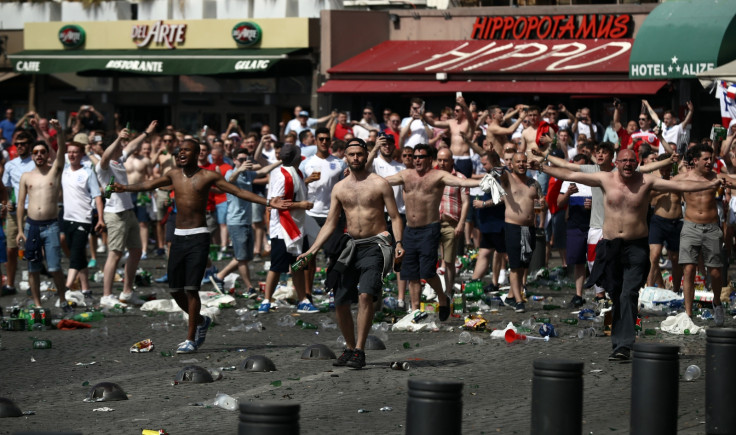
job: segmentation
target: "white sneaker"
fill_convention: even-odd
[[[96,250],[97,253],[105,253],[106,249],[105,245],[101,243],[98,246],[98,248]]]
[[[499,272],[499,278],[498,282],[499,286],[508,284],[507,270],[504,268]]]
[[[111,308],[115,307],[117,305],[124,307],[128,305],[126,303],[121,301],[116,297],[112,294],[109,294],[111,295],[103,296],[100,300],[100,305],[104,307]]]
[[[670,259],[668,258],[663,261],[660,262],[659,267],[662,269],[672,269],[672,264]]]
[[[119,297],[119,301],[125,304],[130,305],[135,305],[139,306],[144,304],[145,302],[133,292],[129,293],[121,292]]]

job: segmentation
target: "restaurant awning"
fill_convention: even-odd
[[[114,51],[100,50],[51,50],[47,51],[37,50],[28,50],[9,55],[15,73],[38,73],[42,74],[93,71],[119,71],[151,75],[205,75],[231,73],[260,72],[268,70],[276,63],[288,57],[289,53],[298,49],[229,50],[118,50]]]
[[[736,58],[736,5],[735,1],[713,0],[672,0],[661,3],[649,14],[636,35],[630,58],[629,77],[633,79],[660,79],[695,78],[698,74],[724,64]]]
[[[317,91],[321,93],[393,93],[426,94],[465,92],[498,93],[566,94],[573,96],[578,95],[650,95],[654,94],[665,85],[667,81],[638,81],[634,80],[614,81],[485,81],[478,80],[470,81],[402,80],[330,80]]]

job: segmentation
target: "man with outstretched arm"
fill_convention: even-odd
[[[645,283],[650,268],[649,257],[648,230],[646,218],[649,205],[649,197],[652,190],[663,192],[693,192],[713,189],[727,183],[719,177],[709,181],[668,180],[635,171],[638,164],[633,150],[625,149],[620,151],[615,162],[616,171],[589,173],[573,172],[566,169],[543,165],[539,169],[556,178],[601,188],[604,196],[603,201],[604,207],[603,240],[597,245],[596,261],[587,284],[602,283],[610,293],[613,304],[612,341],[613,352],[609,357],[610,361],[630,361],[630,350],[634,343],[639,288]]]
[[[178,346],[177,353],[193,353],[204,343],[207,331],[212,321],[210,317],[200,315],[201,303],[198,293],[208,258],[210,236],[206,224],[205,210],[210,187],[214,186],[224,192],[245,200],[281,209],[289,208],[290,203],[279,198],[266,199],[228,183],[218,172],[202,170],[198,167],[197,160],[200,148],[198,143],[191,139],[186,139],[182,142],[177,158],[178,169],[173,169],[156,179],[133,185],[114,184],[115,192],[134,192],[147,191],[171,185],[176,193],[178,212],[176,222],[175,237],[171,246],[167,269],[169,287],[173,297],[179,307],[189,315],[187,339]]]
[[[363,140],[355,138],[348,141],[346,148],[346,156],[350,170],[349,175],[335,185],[331,195],[331,206],[326,221],[309,250],[298,257],[298,261],[316,253],[328,239],[336,227],[341,211],[345,212],[349,239],[337,262],[329,272],[342,274],[335,296],[337,320],[346,342],[346,349],[333,365],[346,366],[359,369],[365,366],[365,344],[373,318],[374,303],[382,294],[383,277],[392,270],[394,245],[396,261],[403,256],[402,241],[403,226],[396,204],[393,190],[386,180],[366,169],[368,152],[366,144]],[[391,218],[393,233],[397,240],[395,244],[386,230],[384,218],[384,206]],[[357,334],[356,339],[350,305],[358,301]]]

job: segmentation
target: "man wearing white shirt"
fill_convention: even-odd
[[[691,101],[687,101],[688,112],[682,123],[676,125],[676,118],[671,110],[664,111],[662,123],[654,110],[652,109],[647,100],[642,100],[650,116],[656,125],[661,125],[662,132],[662,136],[668,144],[680,145],[686,141],[688,135],[686,131],[687,126],[691,123],[694,107]],[[677,149],[671,150],[666,150],[664,145],[660,140],[659,149],[659,155],[668,152],[677,151]]]
[[[423,143],[429,143],[429,139],[434,136],[434,132],[427,122],[424,121],[423,116],[425,109],[425,102],[419,98],[412,98],[410,108],[410,116],[403,119],[401,123],[400,134],[400,140],[403,146],[408,146],[414,148],[415,145]]]
[[[314,133],[314,128],[320,123],[325,122],[330,119],[331,115],[327,115],[321,118],[311,118],[308,111],[304,110],[296,111],[296,118],[289,121],[284,130],[284,135],[288,135],[292,131],[298,136],[301,131],[308,129]]]
[[[380,125],[374,121],[375,119],[373,109],[369,107],[365,107],[363,111],[363,116],[359,122],[353,121],[353,130],[354,136],[361,139],[365,141],[369,141],[369,136],[371,131],[380,131],[381,129]]]

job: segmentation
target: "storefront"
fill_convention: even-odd
[[[244,126],[255,127],[265,122],[275,128],[283,114],[290,114],[294,104],[311,105],[313,86],[313,73],[318,57],[319,29],[316,20],[304,18],[249,20],[171,20],[68,23],[62,22],[26,23],[24,51],[10,55],[13,73],[34,76],[36,83],[35,103],[39,112],[64,115],[84,104],[92,104],[110,120],[115,112],[125,121],[140,125],[153,118],[193,132],[205,124],[221,131],[230,119],[236,119]],[[59,89],[51,89],[48,85],[53,80],[67,84]]]

